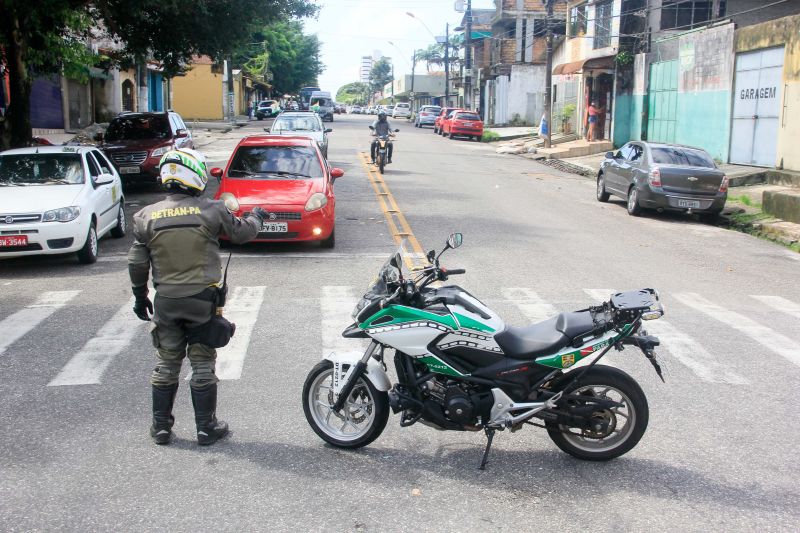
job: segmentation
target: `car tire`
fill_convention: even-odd
[[[634,185],[629,188],[626,207],[628,214],[632,216],[640,216],[642,212],[642,209],[638,201],[638,191]]]
[[[77,257],[80,263],[85,264],[91,264],[97,262],[99,244],[98,243],[98,239],[95,222],[92,222],[88,231],[87,234],[86,240],[83,246],[77,253]]]
[[[321,247],[326,249],[330,249],[334,248],[335,244],[335,226],[329,237],[320,241],[320,245]]]
[[[113,238],[122,238],[126,235],[127,231],[127,221],[126,216],[124,210],[124,203],[120,202],[118,214],[117,219],[117,225],[111,229],[110,234]]]
[[[608,201],[611,195],[606,191],[604,183],[604,177],[601,171],[598,175],[597,180],[596,197],[598,201],[604,203]]]

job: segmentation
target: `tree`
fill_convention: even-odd
[[[30,108],[29,101],[33,75],[84,70],[92,64],[86,45],[90,36],[107,37],[121,43],[122,49],[107,58],[108,65],[125,63],[132,64],[151,57],[162,64],[166,76],[179,73],[194,55],[208,55],[217,60],[230,53],[249,37],[252,26],[266,24],[286,17],[301,17],[313,15],[318,8],[309,0],[131,0],[0,0],[0,48],[3,52],[2,60],[9,73],[11,103],[0,136],[0,145],[21,146],[29,144],[31,139]]]
[[[342,86],[337,92],[335,101],[349,105],[354,104],[362,105],[367,104],[370,92],[370,87],[368,83],[354,82]]]
[[[392,71],[392,66],[389,59],[385,57],[382,57],[374,63],[370,73],[369,82],[371,90],[374,92],[382,91],[386,84],[393,80]]]

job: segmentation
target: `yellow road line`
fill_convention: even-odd
[[[414,253],[413,257],[406,256],[406,261],[408,268],[422,267],[426,265],[425,252],[413,233],[410,225],[398,205],[382,175],[370,165],[366,152],[359,153],[361,162],[369,179],[388,224],[389,229],[396,244],[400,245],[404,238],[409,243]]]

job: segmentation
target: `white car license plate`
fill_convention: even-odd
[[[687,200],[679,199],[678,202],[678,207],[695,208],[700,208],[700,201],[696,200]]]
[[[124,167],[120,167],[119,170],[119,174],[137,174],[141,172],[141,167],[137,166],[128,166]]]
[[[268,223],[264,223],[262,226],[262,232],[279,233],[288,232],[288,224],[284,222],[285,223],[277,223],[272,222]]]

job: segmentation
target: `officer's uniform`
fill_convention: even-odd
[[[223,202],[184,194],[169,194],[165,200],[146,207],[135,214],[133,232],[135,239],[128,256],[132,286],[139,287],[147,285],[149,271],[152,266],[155,295],[152,337],[159,360],[150,378],[151,384],[161,387],[177,384],[183,359],[187,354],[187,330],[207,322],[213,313],[215,287],[219,286],[221,279],[221,261],[219,255],[218,237],[222,232],[235,243],[242,243],[254,239],[261,227],[256,217],[236,218],[225,206]],[[216,383],[215,366],[216,350],[203,344],[190,344],[188,348],[188,355],[192,368],[191,387],[197,388]]]

